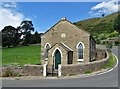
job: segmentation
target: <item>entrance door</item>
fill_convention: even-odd
[[[58,64],[61,64],[61,55],[59,51],[60,50],[56,50],[55,55],[55,69],[58,69]]]

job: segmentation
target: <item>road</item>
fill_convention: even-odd
[[[107,73],[100,75],[88,77],[82,78],[78,78],[62,79],[48,79],[32,80],[3,80],[2,83],[3,87],[118,87],[118,66],[111,71]],[[113,47],[112,51],[118,58],[118,48],[120,48],[120,47]]]

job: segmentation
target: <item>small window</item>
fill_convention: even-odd
[[[80,43],[78,46],[78,59],[83,59],[83,45]]]
[[[45,55],[47,59],[48,57],[48,50],[50,49],[50,45],[48,43],[46,46],[46,52]]]

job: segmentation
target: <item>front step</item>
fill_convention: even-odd
[[[57,77],[58,75],[58,71],[54,70],[56,71],[53,71],[53,73],[47,73],[47,77]]]

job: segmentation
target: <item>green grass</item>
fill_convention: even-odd
[[[115,55],[114,57],[111,53],[109,53],[110,57],[108,63],[102,66],[102,68],[106,69],[107,68],[111,68],[115,65],[116,61]]]
[[[40,64],[40,53],[41,47],[39,46],[22,46],[22,47],[8,48],[3,48],[2,51],[2,65],[8,65],[12,63],[14,64],[15,63],[19,63],[19,65],[30,64]]]
[[[94,71],[87,69],[89,70],[85,70],[84,73],[85,74],[89,74],[93,72]]]

